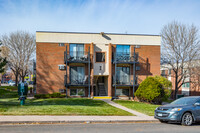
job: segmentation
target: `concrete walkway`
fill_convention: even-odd
[[[36,124],[53,123],[94,123],[111,122],[158,122],[152,117],[147,117],[129,116],[34,116],[30,115],[32,116],[0,116],[0,124],[20,124],[18,123],[26,124],[24,123],[29,124],[34,123],[32,124],[38,123]]]
[[[110,105],[123,110],[133,114],[139,117],[146,118],[152,117],[153,116],[149,116],[139,112],[133,110],[125,107],[114,102],[110,100],[104,99],[101,100],[109,104]]]

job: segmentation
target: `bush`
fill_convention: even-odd
[[[172,83],[167,79],[161,76],[155,76],[154,78],[159,81],[162,86],[162,87],[164,90],[164,96],[162,97],[162,101],[167,101],[168,99],[171,95],[172,89],[171,91],[172,85]]]
[[[46,98],[50,98],[49,94],[37,94],[33,96],[37,99],[41,99],[42,97],[42,99]]]
[[[40,99],[43,98],[41,99],[48,98],[63,98],[67,96],[65,95],[60,94],[62,93],[54,93],[52,94],[37,94],[34,96],[36,99]]]
[[[149,77],[145,79],[139,86],[139,87],[136,92],[135,95],[140,101],[145,102],[153,103],[157,104],[161,104],[162,100],[162,98],[164,95],[164,89],[163,91],[162,86],[158,80],[157,80],[153,77]]]

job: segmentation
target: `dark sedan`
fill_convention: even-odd
[[[189,97],[184,97],[176,100],[170,104],[161,106],[157,108],[156,108],[154,117],[162,122],[169,122],[167,121],[179,122],[183,125],[189,126],[193,124],[192,123],[199,121],[200,121],[200,96],[191,96]]]

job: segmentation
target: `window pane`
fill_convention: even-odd
[[[189,88],[190,87],[190,83],[186,83],[186,87]]]
[[[77,89],[78,94],[76,95],[83,96],[85,95],[84,89]]]
[[[96,62],[105,62],[105,53],[96,53]]]
[[[85,75],[85,71],[84,67],[71,67],[70,76],[71,84],[79,84],[83,83],[83,82]]]
[[[129,96],[129,89],[116,89],[116,95],[119,96]]]
[[[76,89],[70,89],[70,94],[71,96],[75,96],[76,94]]]

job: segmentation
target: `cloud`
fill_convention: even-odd
[[[35,33],[35,31],[51,31],[80,32],[111,32],[124,33],[147,34],[159,34],[160,31],[163,25],[169,22],[174,20],[178,20],[185,23],[193,23],[199,27],[200,21],[199,14],[200,10],[198,6],[200,5],[200,1],[196,0],[184,0],[186,1],[178,0],[175,1],[171,0],[105,0],[36,0],[32,1],[22,0],[0,0],[0,34],[8,33],[13,31],[20,30],[24,30],[32,32],[30,33]]]

